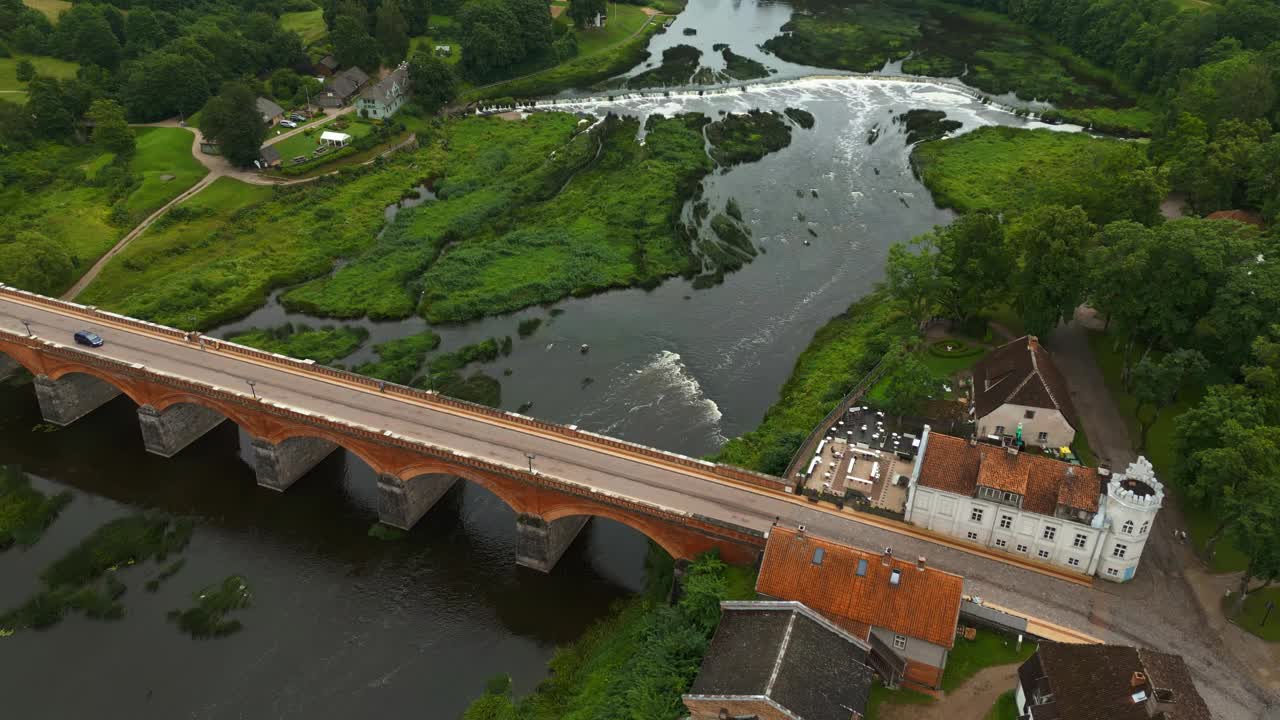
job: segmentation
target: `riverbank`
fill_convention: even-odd
[[[755,571],[726,565],[713,555],[701,556],[690,565],[683,578],[680,599],[673,605],[666,603],[672,580],[672,560],[659,550],[650,549],[646,592],[619,604],[612,615],[591,628],[581,639],[559,649],[550,663],[551,677],[528,696],[515,698],[504,675],[491,682],[487,692],[470,705],[463,720],[560,720],[571,717],[586,718],[612,717],[611,709],[626,707],[628,718],[677,718],[684,709],[680,698],[696,676],[701,658],[719,619],[721,600],[741,600],[754,598]]]

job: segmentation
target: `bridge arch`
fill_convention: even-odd
[[[441,460],[432,459],[416,462],[392,474],[406,487],[417,481],[421,482],[431,475],[444,475],[460,477],[491,492],[516,513],[536,513],[536,504],[530,501],[528,488],[520,483],[493,473]]]
[[[122,379],[111,374],[86,365],[67,365],[44,370],[44,374],[51,380],[58,381],[77,375],[90,377],[104,383],[130,398],[138,406],[147,404],[147,389],[138,383]]]
[[[569,517],[584,516],[605,518],[611,520],[637,531],[658,545],[674,559],[692,560],[706,548],[689,538],[681,537],[686,534],[655,518],[650,518],[618,508],[596,503],[570,501],[556,506],[541,515],[549,523]]]

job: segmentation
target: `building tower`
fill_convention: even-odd
[[[1107,580],[1122,582],[1132,579],[1148,538],[1154,529],[1155,517],[1162,506],[1164,495],[1163,485],[1156,479],[1151,463],[1144,457],[1140,457],[1121,474],[1113,474],[1107,485],[1104,501],[1106,530],[1101,542],[1097,575]]]

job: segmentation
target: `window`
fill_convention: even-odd
[[[813,555],[812,560],[813,565],[822,565],[825,553],[825,548],[816,548]]]
[[[1024,413],[1024,419],[1034,419],[1035,415],[1035,410],[1026,410]]]
[[[1048,559],[1051,553],[1047,550],[1041,549],[1037,553],[1038,557],[1042,559]]]
[[[1021,553],[1026,553],[1028,550],[1028,546],[1019,543],[1016,547],[1017,551]]]
[[[1080,567],[1080,558],[1072,557],[1068,559],[1068,565],[1075,567]]]
[[[1076,534],[1073,540],[1073,547],[1078,548],[1085,548],[1088,539],[1086,535],[1082,534]]]
[[[1139,534],[1145,535],[1149,531],[1150,522],[1145,520],[1140,529]]]
[[[996,426],[995,430],[995,434],[998,435],[1004,435],[1005,431],[1005,427],[1003,426]]]
[[[1110,576],[1117,576],[1119,575],[1118,571],[1114,568],[1107,568],[1106,573]]]
[[[865,559],[859,559],[856,571],[856,575],[860,577],[866,576],[868,567],[868,561]]]
[[[906,636],[899,635],[895,635],[893,642],[894,648],[898,650],[903,650],[906,648],[907,640]]]
[[[1127,551],[1127,546],[1123,544],[1117,543],[1113,550],[1113,557],[1119,559],[1124,559],[1126,555]]]
[[[1043,531],[1043,539],[1051,541],[1055,539],[1056,535],[1056,527],[1050,526],[1046,526]]]
[[[983,508],[973,508],[971,511],[971,521],[977,523],[981,523],[983,519],[984,513]]]
[[[1010,492],[1004,492],[1004,500],[1007,502],[1016,503],[1018,499],[1018,495],[1014,493]]]
[[[1048,432],[1038,432],[1038,442],[1043,445],[1048,443]]]
[[[995,545],[1000,548],[1007,548],[1007,541],[1004,539],[998,539],[995,541]]]
[[[978,534],[970,530],[967,534],[967,539],[976,541],[978,538]]]
[[[1013,519],[1012,516],[1002,515],[1000,518],[999,524],[1002,529],[1011,529]]]
[[[1121,531],[1124,534],[1133,534],[1134,527],[1134,523],[1130,520],[1123,523]]]

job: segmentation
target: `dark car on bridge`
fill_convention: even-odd
[[[86,330],[75,332],[74,339],[77,344],[93,347],[100,347],[104,344],[104,340],[100,336],[93,332]]]

